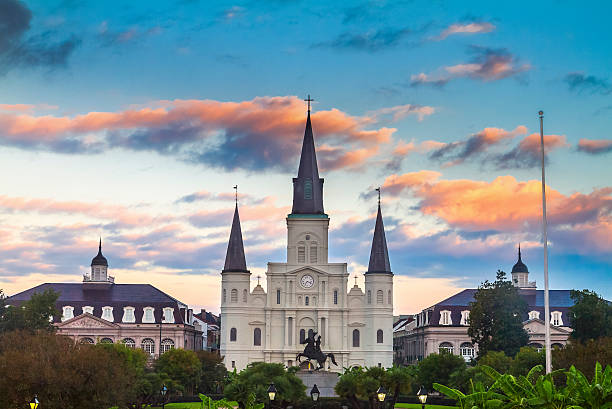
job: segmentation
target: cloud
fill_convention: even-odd
[[[596,140],[581,138],[578,143],[577,150],[593,155],[607,153],[612,151],[612,140]]]
[[[408,104],[391,107],[383,108],[368,113],[378,120],[379,117],[390,115],[392,116],[392,121],[395,122],[400,120],[410,115],[416,115],[419,121],[421,121],[427,116],[431,115],[435,112],[435,108],[430,106],[425,106]]]
[[[38,67],[53,68],[65,66],[69,57],[76,48],[80,42],[75,36],[58,42],[54,41],[56,36],[54,32],[48,31],[33,35],[28,35],[32,18],[32,14],[25,4],[17,0],[6,0],[0,3],[0,76],[16,68],[34,68]]]
[[[612,85],[609,80],[591,75],[587,75],[581,72],[573,72],[568,74],[564,77],[564,81],[568,86],[569,90],[574,92],[581,93],[587,92],[592,94],[597,93],[604,95],[612,94]]]
[[[419,152],[421,153],[428,152],[435,149],[439,149],[446,145],[445,143],[429,140],[416,144],[412,141],[408,143],[400,140],[392,152],[389,159],[385,162],[385,169],[388,171],[397,172],[401,167],[405,158],[413,152]]]
[[[503,48],[495,49],[477,46],[471,46],[467,49],[473,56],[470,62],[456,65],[443,67],[442,72],[437,74],[429,74],[421,73],[411,76],[411,86],[427,85],[442,86],[454,79],[461,78],[467,78],[486,82],[499,80],[511,77],[516,77],[520,74],[527,71],[531,68],[529,64],[520,64],[518,58],[510,53],[507,49]]]
[[[305,118],[303,101],[295,96],[285,97],[257,97],[250,101],[234,102],[223,102],[211,100],[187,100],[157,101],[139,109],[130,109],[118,112],[91,112],[71,117],[39,116],[26,114],[0,113],[0,145],[11,146],[29,150],[38,150],[76,154],[96,154],[116,148],[135,151],[146,151],[175,156],[181,160],[229,170],[240,169],[259,171],[275,168],[283,170],[294,167],[301,144]],[[317,140],[335,148],[335,153],[350,156],[362,149],[390,142],[395,128],[366,129],[380,121],[376,116],[352,116],[337,109],[312,113],[312,121]],[[432,112],[433,108],[413,105],[382,109],[397,118],[411,114],[422,118]]]
[[[442,31],[436,39],[441,40],[445,39],[449,36],[459,34],[469,34],[488,33],[492,31],[496,28],[493,24],[486,22],[473,22],[471,23],[456,23],[451,25]]]
[[[537,132],[527,136],[513,149],[509,152],[490,156],[485,161],[492,163],[498,169],[510,169],[531,168],[541,166],[541,145],[540,136]],[[556,149],[569,146],[564,135],[544,135],[545,159],[547,163],[550,152]]]
[[[348,49],[371,52],[376,52],[397,46],[404,39],[412,33],[412,30],[405,28],[384,28],[360,33],[348,32],[343,33],[334,39],[330,41],[316,43],[311,46],[317,48],[319,47],[339,49]]]

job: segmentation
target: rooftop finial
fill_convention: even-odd
[[[313,98],[312,100],[310,94],[309,93],[307,99],[304,99],[304,101],[306,101],[308,105],[308,113],[310,113],[311,109],[311,102],[315,100]]]
[[[521,252],[520,243],[519,241],[518,248],[518,259],[521,260]]]
[[[356,274],[354,278],[355,280],[355,286],[357,286],[357,278],[358,278]]]
[[[101,254],[101,236],[99,239],[99,251]]]
[[[235,190],[235,202],[237,206],[238,203],[238,192],[237,194],[238,185],[236,185],[232,188]]]
[[[257,284],[259,287],[260,283],[260,280],[261,276],[259,275],[255,278],[257,278]]]
[[[381,187],[379,187],[375,189],[377,191],[378,195],[378,205],[380,208],[381,200]]]

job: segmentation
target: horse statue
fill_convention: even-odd
[[[301,360],[302,357],[306,358],[309,363],[313,360],[317,361],[318,367],[314,369],[317,371],[324,368],[325,363],[328,358],[330,358],[332,363],[337,366],[334,355],[331,353],[326,354],[322,352],[320,347],[321,341],[321,336],[319,335],[315,341],[314,337],[318,334],[316,332],[309,336],[300,344],[306,344],[306,346],[303,353],[297,353],[296,360],[299,363],[303,362]]]

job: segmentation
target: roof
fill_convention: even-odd
[[[474,295],[478,289],[466,289],[434,305],[435,306],[468,306],[470,302],[474,301]],[[549,290],[550,306],[553,307],[570,307],[574,305],[574,303],[570,295],[571,290]],[[544,307],[544,290],[519,289],[518,291],[528,304],[531,307]]]
[[[380,204],[379,203],[372,243],[371,251],[367,273],[391,273],[388,251],[383,222]]]
[[[308,111],[307,119],[300,159],[297,178],[293,178],[293,184],[294,190],[293,199],[292,214],[324,214],[322,193],[324,180],[319,177],[314,140],[310,116],[310,111]]]
[[[528,273],[528,269],[526,265],[522,262],[521,255],[520,245],[519,243],[518,254],[518,260],[513,267],[511,272],[514,273]]]
[[[223,272],[248,272],[246,265],[246,262],[239,215],[237,202],[236,203],[227,250]]]
[[[197,314],[193,314],[194,317],[208,324],[218,325],[219,323],[219,317],[207,311],[204,311],[204,310]]]
[[[91,266],[107,266],[108,268],[108,263],[106,258],[102,255],[101,248],[101,237],[100,239],[99,246],[99,250],[96,256],[92,259]]]

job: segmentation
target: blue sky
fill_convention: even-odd
[[[538,109],[545,112],[550,223],[551,288],[590,288],[612,299],[612,189],[610,184],[612,148],[612,45],[607,18],[612,10],[607,1],[584,8],[565,1],[514,4],[407,1],[337,2],[270,1],[262,2],[101,2],[4,0],[0,5],[0,171],[3,175],[0,196],[0,286],[8,295],[43,281],[78,281],[94,254],[98,235],[104,236],[104,249],[118,282],[151,282],[193,306],[218,309],[219,276],[231,220],[231,186],[239,184],[247,260],[254,276],[265,273],[265,262],[284,260],[285,233],[284,219],[291,201],[291,177],[295,175],[305,116],[304,96],[314,96],[313,120],[327,212],[331,215],[330,256],[335,261],[347,261],[351,275],[361,275],[367,263],[375,206],[373,187],[383,186],[383,206],[393,270],[396,274],[397,313],[413,312],[463,288],[476,286],[500,269],[511,270],[518,242],[522,242],[524,259],[537,283],[543,284],[539,216]]]

